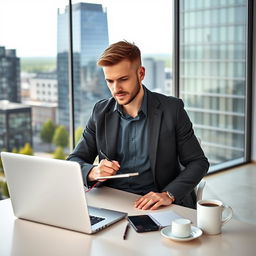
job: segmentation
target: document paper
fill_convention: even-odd
[[[158,212],[147,214],[161,226],[159,227],[165,227],[171,225],[172,221],[179,218],[183,218],[183,217],[179,215],[172,211],[165,211],[161,212]]]

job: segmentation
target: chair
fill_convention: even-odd
[[[199,184],[195,187],[196,199],[196,201],[202,200],[203,190],[205,186],[206,182],[204,179],[202,179]]]

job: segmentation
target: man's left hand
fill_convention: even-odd
[[[155,192],[149,192],[149,193],[141,197],[136,201],[135,202],[134,206],[139,209],[146,210],[155,210],[159,208],[161,206],[167,206],[172,204],[173,202],[173,200],[168,196],[166,192],[157,193]]]

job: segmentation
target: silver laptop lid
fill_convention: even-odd
[[[2,151],[1,156],[15,216],[21,218],[51,225],[61,227],[86,233],[91,233],[91,227],[83,184],[81,170],[78,163],[69,161],[44,158],[4,152]]]

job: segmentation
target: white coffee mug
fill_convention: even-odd
[[[215,235],[221,233],[221,229],[222,225],[226,223],[232,218],[233,212],[231,207],[229,206],[224,205],[221,201],[217,200],[199,200],[197,203],[197,226],[202,229],[204,233],[211,235]],[[223,214],[224,210],[229,212],[228,216],[227,217],[223,219]]]
[[[185,219],[179,218],[181,219],[176,219],[172,221],[172,235],[176,237],[182,238],[189,237],[191,234],[191,221],[187,219]]]

